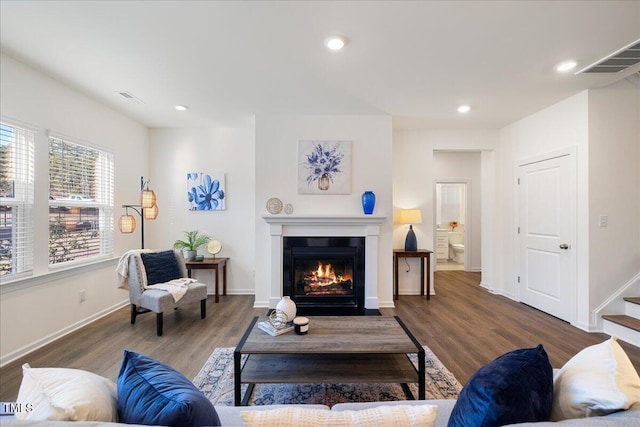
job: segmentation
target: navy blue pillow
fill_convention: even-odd
[[[491,427],[526,422],[548,421],[551,413],[553,386],[553,377],[552,368],[547,355],[542,345],[538,345],[536,348],[516,350],[505,354],[476,371],[463,388],[460,394],[449,419],[448,427]]]
[[[147,285],[151,285],[159,283],[164,283],[182,277],[182,273],[178,265],[174,251],[170,250],[166,250],[168,251],[145,253],[141,253],[141,257],[147,274]]]
[[[220,421],[213,405],[195,385],[181,374],[168,366],[136,352],[125,350],[123,359],[117,382],[118,406],[119,421],[123,423],[134,424],[173,426],[221,426]]]

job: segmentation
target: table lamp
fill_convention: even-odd
[[[421,213],[420,209],[408,209],[404,210],[400,210],[398,213],[398,222],[401,224],[409,224],[409,230],[406,237],[405,242],[405,251],[417,251],[417,239],[412,227],[413,224],[418,224],[422,222]]]

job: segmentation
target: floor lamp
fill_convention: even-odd
[[[159,211],[156,201],[156,197],[154,192],[148,188],[149,180],[144,181],[144,177],[140,177],[140,204],[125,204],[121,207],[126,209],[125,214],[120,216],[118,223],[119,230],[123,233],[132,233],[136,227],[136,221],[134,216],[129,214],[129,209],[131,209],[139,215],[141,220],[141,249],[144,249],[144,220],[154,220],[157,218]]]

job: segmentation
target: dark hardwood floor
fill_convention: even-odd
[[[463,384],[480,367],[506,352],[519,348],[543,344],[554,367],[559,367],[582,348],[605,340],[609,336],[583,332],[556,318],[522,304],[491,294],[479,287],[480,274],[455,271],[442,271],[435,274],[436,295],[428,301],[418,296],[400,296],[395,309],[381,309],[384,315],[399,315],[421,343],[427,345]],[[155,314],[140,315],[135,325],[129,324],[129,307],[123,308],[0,369],[0,401],[15,401],[22,376],[21,365],[28,362],[32,367],[64,367],[82,369],[116,380],[124,348],[140,352],[176,368],[188,378],[194,378],[214,348],[235,346],[253,316],[266,314],[264,309],[253,309],[253,296],[222,296],[218,305],[209,298],[207,319],[201,320],[198,303],[165,315],[163,336],[156,337]],[[620,342],[636,368],[640,372],[640,348]]]

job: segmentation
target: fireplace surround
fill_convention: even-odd
[[[381,225],[386,221],[386,217],[374,215],[268,215],[261,218],[269,225],[270,244],[268,261],[265,266],[268,272],[266,284],[268,288],[262,288],[266,293],[267,300],[260,299],[256,301],[255,307],[265,307],[274,308],[283,296],[283,269],[284,237],[302,237],[306,236],[323,237],[364,237],[364,257],[365,261],[364,274],[364,289],[363,304],[365,309],[379,309],[379,293],[379,246]]]

